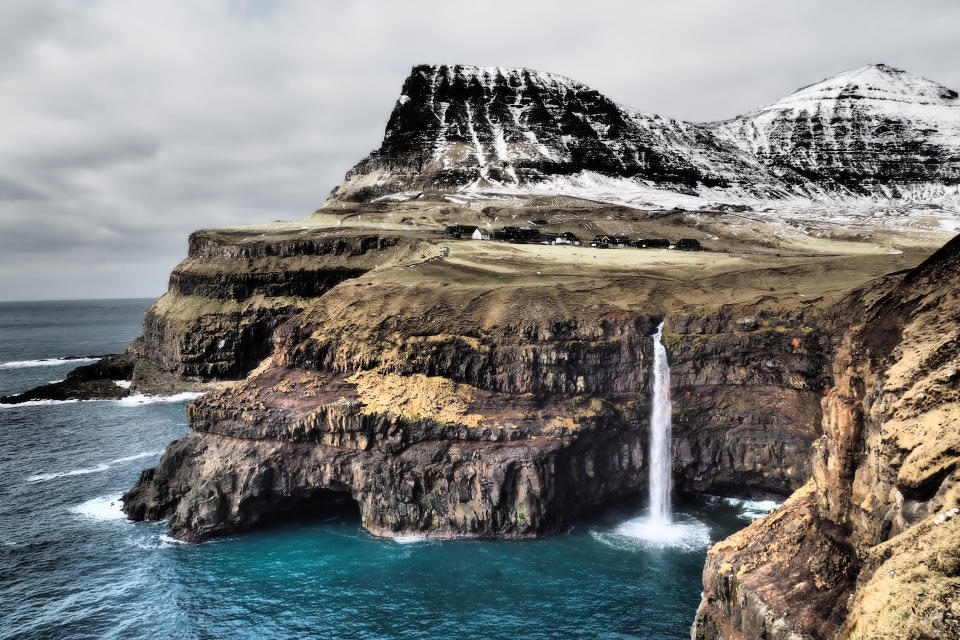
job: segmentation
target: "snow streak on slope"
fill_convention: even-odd
[[[412,69],[389,121],[381,147],[353,168],[333,194],[334,200],[365,201],[386,197],[401,199],[428,193],[470,198],[563,194],[642,207],[675,206],[694,208],[719,202],[760,206],[771,201],[794,208],[841,207],[853,210],[927,202],[960,210],[960,102],[955,91],[882,64],[855,69],[802,89],[780,101],[724,123],[693,124],[621,107],[588,86],[558,75],[525,69],[424,65]]]

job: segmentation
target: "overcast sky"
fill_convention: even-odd
[[[410,66],[421,63],[527,66],[571,76],[629,106],[688,120],[724,119],[780,98],[795,89],[848,68],[881,61],[960,89],[960,3],[952,0],[897,2],[738,1],[632,2],[585,1],[349,2],[234,0],[180,2],[121,0],[2,0],[0,14],[0,300],[160,296],[170,270],[185,254],[188,232],[203,227],[302,217],[320,206],[348,168],[379,144],[387,118]]]

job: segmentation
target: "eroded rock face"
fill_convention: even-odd
[[[124,497],[125,509],[133,519],[170,518],[171,535],[193,541],[246,529],[282,515],[287,511],[321,507],[335,495],[357,502],[364,528],[378,535],[422,534],[445,537],[462,536],[530,537],[558,531],[578,514],[597,508],[597,502],[635,494],[643,484],[643,432],[622,420],[612,408],[601,403],[578,407],[576,399],[556,400],[544,408],[553,416],[568,415],[569,419],[541,420],[534,401],[463,389],[457,393],[469,393],[460,424],[372,411],[357,399],[357,382],[307,371],[267,368],[240,387],[205,397],[190,407],[189,418],[195,431],[169,448],[157,468],[146,471],[138,484]],[[481,406],[486,409],[485,417],[473,412]]]
[[[145,313],[143,334],[129,349],[139,362],[134,377],[134,387],[155,391],[176,387],[184,380],[239,379],[271,353],[273,332],[289,318],[304,309],[310,301],[338,284],[402,256],[426,258],[433,249],[411,238],[360,232],[337,232],[288,225],[289,229],[269,229],[267,233],[240,230],[198,231],[191,235],[188,256],[171,274],[169,291]]]
[[[954,203],[960,172],[960,102],[955,91],[887,65],[879,64],[853,69],[804,88],[779,101],[734,119],[716,123],[688,123],[641,112],[618,105],[597,91],[569,78],[529,69],[421,64],[411,70],[388,122],[381,147],[356,165],[332,194],[333,200],[362,202],[397,194],[412,196],[425,192],[483,192],[556,194],[620,192],[649,187],[712,198],[808,198],[825,202],[841,197],[874,197]]]
[[[427,284],[400,286],[390,282],[343,283],[276,331],[274,355],[241,384],[200,399],[187,411],[194,433],[170,449],[158,467],[146,473],[124,500],[132,518],[170,518],[172,534],[191,541],[255,526],[314,495],[326,499],[332,491],[357,503],[366,529],[381,535],[421,534],[526,537],[555,532],[583,513],[629,496],[637,498],[645,488],[652,334],[661,317],[570,298],[571,294],[540,287],[464,289]],[[809,477],[809,448],[816,436],[821,379],[819,339],[802,314],[752,307],[696,316],[666,316],[666,343],[674,362],[676,423],[674,430],[678,487],[685,491],[761,490],[788,493]],[[752,394],[729,400],[739,385],[750,386]]]
[[[823,432],[814,452],[814,483],[776,513],[710,549],[704,575],[705,596],[693,632],[695,638],[787,637],[810,638],[947,638],[960,636],[960,548],[955,517],[960,496],[960,373],[960,239],[953,240],[914,270],[886,278],[849,296],[844,305],[863,311],[847,328],[832,364],[834,384],[823,401]],[[790,630],[797,636],[763,636],[771,625]],[[751,623],[763,609],[764,626]],[[837,568],[824,578],[822,566]]]
[[[674,457],[677,485],[688,491],[742,492],[744,487],[781,493],[798,489],[810,476],[810,443],[819,436],[820,400],[830,379],[825,368],[832,347],[829,338],[830,318],[815,313],[770,311],[760,306],[737,306],[706,316],[671,317],[665,341],[670,349],[675,411],[674,430],[682,436],[675,441]]]

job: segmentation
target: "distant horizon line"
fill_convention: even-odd
[[[0,299],[0,305],[6,304],[27,303],[46,303],[79,302],[99,302],[120,301],[143,300],[156,300],[160,296],[136,296],[138,297],[82,298],[55,298],[33,299]]]

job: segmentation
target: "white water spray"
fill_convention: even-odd
[[[634,548],[675,549],[690,551],[707,547],[711,541],[709,527],[688,514],[679,513],[675,521],[671,511],[672,471],[670,372],[665,348],[662,342],[663,322],[653,336],[654,352],[649,460],[650,514],[624,521],[609,533],[599,532],[595,535],[601,541],[620,548]]]
[[[666,350],[662,342],[663,323],[662,321],[653,337],[654,346],[653,391],[650,426],[651,431],[649,473],[650,503],[650,519],[652,523],[671,524],[671,504],[672,481],[671,474],[672,459],[671,452],[671,419],[672,407],[670,393],[670,374]]]

